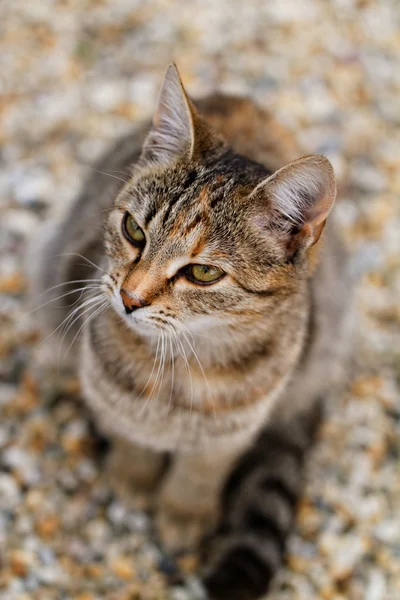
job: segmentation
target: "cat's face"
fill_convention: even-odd
[[[327,213],[324,199],[328,197],[329,208],[333,201],[329,162],[319,157],[309,157],[281,170],[271,177],[265,168],[235,154],[214,135],[193,111],[178,80],[169,81],[167,75],[154,124],[143,151],[142,159],[131,180],[121,192],[108,219],[105,236],[105,246],[109,261],[108,275],[104,279],[113,307],[129,327],[144,335],[152,336],[158,331],[206,334],[217,328],[233,328],[253,322],[263,313],[273,314],[273,309],[282,299],[295,294],[306,274],[306,250],[318,237]],[[318,200],[319,207],[312,219],[304,220],[301,214],[314,208]],[[173,100],[174,110],[168,110]]]
[[[221,161],[216,161],[213,165],[201,166],[179,164],[172,168],[149,170],[134,178],[119,196],[115,209],[109,216],[106,235],[106,248],[109,259],[109,284],[112,289],[112,304],[127,324],[143,333],[152,333],[155,329],[186,328],[193,331],[250,318],[259,308],[257,300],[277,292],[277,280],[284,270],[291,271],[291,266],[282,264],[283,256],[274,240],[257,233],[256,226],[251,224],[248,197],[254,185],[240,183],[250,178],[250,173],[234,173]],[[282,281],[280,287],[289,286]],[[137,306],[130,304],[130,297]],[[249,162],[248,171],[253,170]]]

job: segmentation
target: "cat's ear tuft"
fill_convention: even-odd
[[[153,125],[145,141],[140,161],[141,164],[154,164],[167,165],[179,158],[186,155],[190,157],[193,151],[194,141],[194,109],[183,87],[177,67],[173,63],[167,69],[159,97],[158,104],[153,120]]]
[[[294,161],[276,172],[270,177],[260,183],[253,191],[251,196],[257,207],[257,213],[256,222],[263,227],[277,230],[290,235],[289,245],[293,250],[297,243],[309,247],[318,241],[329,213],[333,206],[336,196],[336,184],[333,168],[329,160],[322,156],[312,155]]]

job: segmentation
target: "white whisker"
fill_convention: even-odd
[[[95,297],[91,297],[68,314],[66,318],[63,320],[61,329],[62,335],[58,345],[57,358],[58,365],[60,363],[61,355],[61,351],[66,337],[71,328],[75,325],[74,324],[88,312],[97,306],[104,299],[96,295]]]
[[[140,411],[139,414],[140,415],[142,414],[146,407],[153,394],[153,392],[158,382],[161,365],[161,355],[160,357],[155,381],[154,382],[150,393]],[[163,343],[163,339],[164,339],[162,332],[161,335],[158,341],[158,343],[161,339],[161,344]],[[157,345],[156,360],[157,360],[159,348],[159,343]],[[161,345],[160,348],[161,350]]]
[[[95,289],[97,288],[101,289],[101,285],[89,285],[69,291],[63,294],[51,299],[40,305],[36,307],[32,310],[22,315],[21,318],[27,317],[37,311],[51,303],[61,299],[69,295],[76,293],[81,292],[78,299],[68,306],[74,306],[82,297],[86,289]]]
[[[175,367],[175,360],[173,350],[173,337],[169,336],[170,353],[171,365],[171,380],[170,393],[168,403],[168,412],[169,412],[171,404],[172,396],[174,387]]]
[[[98,283],[100,284],[102,280],[101,278],[92,278],[88,279],[84,279],[67,281],[53,286],[47,289],[39,295],[43,295],[57,288],[75,283]]]
[[[93,304],[95,304],[104,300],[104,297],[96,295],[97,296],[92,296],[85,300],[85,301],[72,311],[69,314],[63,322],[65,329],[64,329],[60,345],[62,345],[66,336],[73,325],[84,315],[88,311],[85,309],[91,309]]]
[[[81,308],[81,304],[79,306],[74,309],[73,310],[71,315],[71,311],[56,328],[39,343],[37,347],[39,348],[41,346],[51,337],[61,328],[66,325],[66,324],[73,314]]]
[[[166,336],[163,335],[162,354],[162,361],[161,376],[157,397],[157,401],[158,401],[161,389],[162,389],[162,384],[164,376],[165,369],[165,365],[167,354]]]
[[[192,410],[193,404],[193,394],[194,390],[193,389],[193,382],[190,365],[188,360],[186,354],[184,347],[175,330],[173,330],[175,341],[176,341],[178,350],[183,359],[184,363],[190,379],[191,394],[190,405],[190,411]]]
[[[122,178],[112,174],[112,172],[107,172],[99,170],[91,166],[90,168],[96,172],[100,174],[108,176],[120,181],[125,184],[130,184],[130,182]],[[118,172],[120,171],[116,171],[114,172]]]
[[[158,355],[160,340],[160,338],[158,338],[157,343],[157,345],[155,357],[153,362],[153,366],[149,377],[142,391],[138,397],[139,400],[141,396],[142,396],[151,380],[155,367]]]
[[[81,326],[76,333],[69,346],[64,356],[65,357],[66,357],[69,351],[78,337],[79,335],[83,330],[86,325],[92,320],[101,312],[105,309],[108,304],[108,299],[107,299],[103,301],[103,302],[100,306],[96,308],[95,312],[89,315],[89,316],[84,322]]]
[[[183,328],[184,327],[182,323],[181,324],[182,327],[181,332],[193,354],[193,355],[199,366],[207,386],[210,398],[211,398],[213,406],[213,410],[215,419],[216,419],[216,414],[214,398],[209,383],[202,365],[200,360],[195,349],[190,342],[185,334],[185,332]]]
[[[68,253],[64,253],[56,255],[54,255],[55,257],[70,256],[76,256],[81,258],[84,260],[85,260],[92,266],[106,274],[107,274],[101,267],[97,265],[89,259],[86,257],[78,253],[70,252]]]

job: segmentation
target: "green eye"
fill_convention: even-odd
[[[141,245],[142,246],[145,241],[145,236],[143,231],[129,213],[126,213],[123,222],[123,232],[126,238],[131,242],[137,245]]]
[[[206,284],[213,283],[222,278],[225,274],[222,270],[216,267],[208,265],[193,265],[189,267],[188,273],[190,278],[196,282]]]

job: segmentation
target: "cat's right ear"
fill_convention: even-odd
[[[329,160],[322,156],[316,155],[310,155],[294,161],[277,171],[270,177],[260,183],[253,191],[251,196],[257,215],[255,219],[256,224],[262,229],[278,232],[285,242],[289,252],[293,254],[299,247],[307,248],[313,245],[318,241],[327,218],[334,204],[336,196],[336,184],[333,168]]]
[[[185,91],[176,66],[172,64],[167,69],[159,97],[157,109],[153,118],[153,125],[146,139],[143,147],[139,165],[161,165],[165,166],[184,156],[191,157],[194,147],[194,118],[195,110]]]

